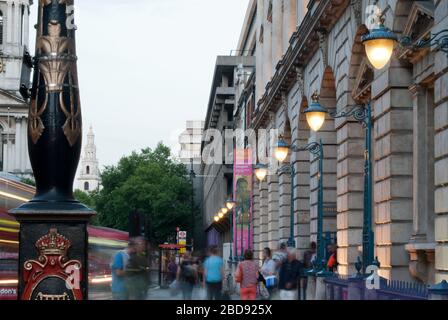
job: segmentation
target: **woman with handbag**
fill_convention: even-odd
[[[264,281],[263,282],[265,286],[269,293],[269,296],[272,296],[272,293],[277,284],[276,271],[276,265],[275,261],[271,258],[271,251],[269,247],[265,247],[263,251],[263,263],[260,272],[262,276]]]
[[[253,252],[250,250],[246,250],[244,253],[244,261],[240,262],[237,268],[235,276],[235,281],[240,283],[240,292],[241,300],[256,300],[257,294],[257,287],[259,279],[258,265],[253,259]]]

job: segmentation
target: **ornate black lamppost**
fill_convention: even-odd
[[[36,50],[34,62],[34,73],[28,129],[28,146],[30,158],[36,182],[36,194],[31,201],[12,211],[20,224],[19,271],[19,300],[80,300],[87,299],[88,268],[87,253],[88,240],[87,223],[95,212],[73,199],[73,183],[80,156],[82,135],[82,124],[77,69],[77,61],[75,39],[75,27],[73,17],[73,0],[40,0],[38,8],[38,16]]]

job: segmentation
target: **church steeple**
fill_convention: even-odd
[[[95,135],[94,135],[92,126],[90,126],[87,136],[87,140],[82,156],[81,162],[80,173],[78,179],[78,189],[88,192],[98,189],[100,186],[100,176],[98,161],[96,154]]]

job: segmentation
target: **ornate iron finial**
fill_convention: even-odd
[[[377,266],[379,269],[380,267],[380,263],[377,256],[376,256],[373,262],[372,261],[372,265]]]
[[[319,92],[316,90],[315,90],[311,97],[313,103],[318,103],[320,98]]]
[[[360,257],[358,255],[357,262],[355,264],[355,269],[357,270],[357,274],[359,275],[361,274],[362,266],[362,262]]]

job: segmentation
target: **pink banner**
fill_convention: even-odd
[[[252,248],[251,243],[253,235],[251,222],[252,218],[252,176],[253,172],[252,159],[252,151],[249,149],[235,149],[234,156],[234,184],[233,188],[234,192],[233,197],[236,201],[237,205],[234,211],[234,224],[233,235],[234,251],[237,256],[243,256],[244,250]]]

